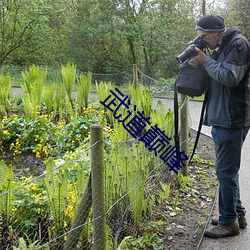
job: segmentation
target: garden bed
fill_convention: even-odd
[[[127,243],[125,248],[119,248],[119,250],[126,249],[142,249],[153,250],[164,249],[171,250],[184,249],[191,250],[198,249],[202,239],[204,230],[216,197],[217,187],[217,182],[215,174],[214,161],[215,157],[214,152],[213,140],[205,135],[201,134],[197,150],[197,154],[194,158],[194,163],[189,166],[189,178],[182,177],[178,177],[174,174],[166,173],[158,173],[152,177],[152,181],[148,185],[149,189],[147,191],[151,196],[155,194],[159,188],[163,188],[163,197],[155,197],[156,203],[154,210],[154,214],[149,223],[143,225],[139,231],[137,239],[128,237],[127,241],[131,241],[131,244]],[[166,191],[166,184],[171,183],[169,192]],[[191,138],[195,137],[195,132],[191,130]]]

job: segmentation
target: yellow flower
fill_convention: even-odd
[[[29,191],[33,191],[37,190],[37,185],[33,183],[30,183],[30,184],[26,186],[26,189]]]
[[[37,201],[40,201],[41,199],[41,193],[38,194],[34,195],[31,196]]]
[[[16,149],[16,151],[15,149],[13,154],[16,155],[21,154],[23,152],[21,151],[20,151]]]
[[[17,208],[14,208],[13,206],[12,211],[13,212],[17,211]]]
[[[4,130],[3,133],[5,135],[9,135],[10,134],[8,130]]]
[[[36,152],[36,158],[39,158],[37,159],[41,158],[41,156],[39,152]]]
[[[76,196],[74,195],[72,195],[71,199],[72,203],[76,203]]]
[[[72,218],[74,217],[73,206],[72,205],[68,205],[66,209],[66,211],[64,211],[65,215],[70,216],[68,217]]]

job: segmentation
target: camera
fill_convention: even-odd
[[[199,54],[195,51],[195,47],[200,48],[198,49],[202,50],[206,48],[207,48],[207,44],[201,37],[197,36],[183,52],[177,56],[177,59],[179,63],[182,63],[189,58]]]

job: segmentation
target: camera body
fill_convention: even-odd
[[[201,50],[206,49],[208,45],[201,37],[197,36],[183,52],[177,56],[177,59],[179,63],[182,63],[187,60],[187,59],[196,55],[198,55],[199,54],[195,51],[195,47],[199,48]]]

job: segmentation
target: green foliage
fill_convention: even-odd
[[[179,203],[179,194],[180,194],[179,190],[175,190],[175,195],[172,206],[173,209],[176,209]]]
[[[160,197],[160,200],[161,204],[164,200],[168,200],[170,195],[171,187],[171,183],[163,183],[161,182],[160,184],[161,188],[158,192]]]
[[[67,62],[66,66],[61,66],[61,71],[62,85],[65,90],[67,95],[70,100],[72,99],[72,92],[74,88],[76,79],[76,66],[74,64],[68,63]]]
[[[90,107],[83,112],[82,116],[79,116],[67,124],[64,122],[57,124],[51,122],[49,116],[37,116],[35,120],[24,116],[13,116],[0,120],[0,147],[1,151],[8,150],[12,150],[15,155],[24,152],[33,152],[37,158],[52,156],[59,156],[64,154],[65,152],[73,150],[88,139],[89,131],[91,125],[100,121],[100,115]]]
[[[34,250],[39,248],[40,246],[40,244],[38,240],[33,242],[32,241],[29,237],[30,236],[25,235],[26,237],[24,238],[27,238],[27,243],[23,237],[20,237],[18,240],[18,246],[13,246],[13,250]],[[43,246],[43,249],[45,250],[49,250],[49,247],[48,246],[46,247]]]
[[[172,138],[173,134],[174,123],[173,112],[169,109],[170,110],[166,110],[166,109],[162,102],[159,100],[156,107],[151,113],[151,122],[154,124],[158,124],[158,127],[163,131],[165,131],[165,135],[170,138]]]
[[[33,65],[29,68],[29,70],[22,71],[22,74],[24,81],[21,85],[23,90],[24,90],[24,96],[23,100],[24,106],[24,110],[27,116],[34,118],[37,114],[37,111],[39,114],[39,110],[41,105],[43,95],[43,91],[46,79],[47,72],[47,68],[43,69],[37,66]]]
[[[15,3],[8,1],[3,1],[0,3],[0,7],[2,11],[2,15],[0,29],[2,40],[1,39],[2,46],[0,60],[1,66],[5,61],[10,61],[16,64],[21,64],[26,61],[29,56],[30,60],[32,57],[31,53],[33,52],[33,58],[35,51],[43,47],[47,42],[46,38],[49,27],[46,25],[47,19],[44,14],[47,12],[47,5],[42,1],[33,1],[24,0],[20,1],[15,1]]]
[[[67,202],[67,197],[68,187],[67,183],[68,181],[68,177],[65,172],[57,171],[53,170],[57,167],[56,166],[53,160],[51,159],[50,158],[46,165],[46,169],[47,173],[44,182],[48,195],[50,210],[52,214],[53,218],[56,223],[56,225],[57,229],[62,228],[63,228],[64,218],[64,211],[66,210]]]
[[[0,214],[4,215],[5,217],[6,222],[9,222],[12,210],[13,202],[13,196],[11,192],[10,191],[13,187],[14,182],[12,166],[11,165],[7,167],[3,160],[1,160],[0,163]]]
[[[129,97],[131,98],[132,102],[135,106],[136,103],[137,111],[144,111],[145,117],[150,117],[151,113],[152,103],[153,98],[151,93],[149,89],[144,87],[142,84],[139,84],[135,85],[129,84]]]
[[[46,157],[46,171],[44,177],[33,183],[30,178],[19,182],[20,188],[11,193],[15,196],[13,215],[15,222],[14,231],[18,228],[24,228],[22,237],[26,239],[25,234],[29,235],[30,239],[36,243],[37,235],[37,220],[41,217],[50,223],[49,232],[50,237],[62,235],[69,229],[76,210],[79,199],[88,179],[90,165],[88,153],[84,152],[89,144],[89,127],[94,123],[104,123],[105,115],[105,108],[102,104],[96,109],[89,105],[83,109],[82,113],[68,120],[63,118],[66,111],[65,97],[60,100],[59,96],[66,92],[64,88],[53,84],[47,94],[61,102],[50,114],[36,116],[31,118],[25,115],[14,115],[0,120],[0,146],[2,151],[12,150],[15,155],[24,152],[34,152],[37,158]],[[108,216],[109,222],[112,222],[112,216],[116,215],[123,220],[130,217],[130,222],[134,228],[139,228],[143,220],[152,212],[153,205],[148,196],[145,200],[145,191],[149,169],[153,164],[155,158],[154,153],[149,151],[142,142],[133,139],[129,140],[130,136],[123,124],[115,121],[111,130],[109,125],[104,125],[105,139],[109,142],[105,144],[106,158],[106,178],[105,176],[106,205],[110,212]],[[141,94],[142,86],[133,91],[133,100],[134,105],[138,103],[138,110],[147,112],[148,116],[153,115],[152,111],[150,107],[152,99],[150,92],[146,91]],[[162,118],[154,115],[154,121],[167,124],[166,131],[170,134],[173,128],[167,128],[173,124],[164,119],[173,119],[170,111],[165,114],[163,109],[159,104],[157,108]],[[150,239],[158,250],[160,245],[155,234],[152,239],[145,234],[145,238],[136,240],[135,248],[139,249],[147,246]],[[103,102],[114,87],[111,83],[103,83],[96,86]],[[61,121],[57,123],[53,111],[61,112]],[[42,99],[46,108],[42,111],[51,110],[52,104]],[[25,76],[28,82],[32,82],[31,75],[26,72]],[[64,243],[62,239],[55,243],[60,246]],[[61,158],[57,161],[52,160],[49,156]],[[117,246],[117,238],[113,238],[113,244]],[[113,206],[120,198],[121,202],[117,206]],[[30,85],[28,84],[25,91],[29,92]],[[120,113],[125,116],[126,108]],[[144,98],[142,107],[139,100]],[[165,196],[169,195],[165,189]],[[58,90],[61,94],[56,96]],[[110,116],[114,117],[111,111]],[[30,242],[26,242],[27,247]],[[32,68],[31,72],[36,70]],[[54,100],[53,104],[58,102]]]
[[[46,194],[45,188],[42,182],[39,180],[36,182],[32,180],[32,176],[27,178],[23,177],[20,181],[16,182],[15,186],[20,188],[15,189],[11,192],[15,198],[13,205],[13,212],[12,216],[14,223],[13,222],[14,228],[18,231],[21,227],[23,231],[19,234],[24,237],[27,235],[30,237],[27,239],[35,240],[38,234],[37,230],[37,226],[42,218],[48,218],[49,211],[48,200],[49,200]]]
[[[163,250],[163,243],[162,241],[156,233],[146,233],[141,237],[137,238],[133,238],[132,236],[125,237],[118,247],[117,250],[126,250],[130,249],[131,250],[148,249],[159,250]]]
[[[87,75],[80,74],[78,81],[79,83],[77,87],[77,95],[76,100],[77,106],[79,111],[77,112],[81,111],[84,107],[87,108],[89,100],[89,96],[91,88],[92,79],[92,75],[89,71]]]
[[[119,73],[131,68],[132,63],[138,64],[144,73],[155,78],[176,76],[178,69],[178,64],[175,58],[186,46],[188,42],[194,38],[195,34],[194,28],[197,17],[205,14],[197,10],[197,1],[163,0],[133,2],[129,0],[127,4],[122,2],[118,4],[114,1],[107,0],[55,1],[47,1],[41,0],[37,1],[21,0],[14,3],[3,0],[0,7],[3,11],[3,16],[1,20],[2,48],[0,63],[9,63],[21,65],[30,65],[34,63],[56,65],[60,65],[69,61],[79,65],[80,70],[85,72],[90,71],[100,73]],[[205,7],[208,13],[224,13],[233,25],[246,21],[248,12],[243,7],[245,2],[236,3],[229,1],[225,6],[208,3]],[[248,30],[243,24],[243,30]],[[236,7],[227,9],[231,6]],[[64,10],[67,5],[67,11]]]
[[[147,210],[144,198],[144,194],[146,182],[146,178],[148,174],[149,169],[148,169],[150,161],[154,158],[154,154],[148,151],[142,143],[137,144],[135,141],[128,144],[124,142],[116,143],[117,141],[121,141],[121,136],[119,140],[118,140],[119,134],[124,135],[120,132],[124,129],[118,129],[113,132],[110,137],[110,143],[108,151],[107,149],[106,160],[105,175],[106,181],[105,188],[107,207],[110,207],[116,201],[125,195],[127,197],[123,199],[123,206],[120,207],[120,212],[118,208],[113,209],[113,213],[123,214],[127,206],[131,212],[135,225],[139,225],[142,219],[143,219],[142,214]]]
[[[44,90],[44,93],[43,100],[46,110],[45,112],[49,114],[52,113],[54,106],[54,95],[56,86],[54,83],[53,85],[47,86],[46,87]]]
[[[115,85],[113,83],[109,82],[103,82],[97,83],[96,81],[96,87],[98,98],[99,100],[103,102],[107,99],[110,94],[110,90],[114,91],[115,89]],[[105,107],[104,105],[100,104],[101,110],[104,110],[106,112],[107,116],[107,121],[109,125],[113,128],[114,126],[115,120],[113,114],[113,112]]]
[[[11,92],[12,80],[9,73],[5,74],[7,75],[0,75],[0,116],[2,115],[7,116],[7,113],[9,109],[9,104],[8,99],[10,95]]]
[[[191,181],[189,176],[185,176],[180,173],[178,173],[178,179],[180,186],[180,188],[184,189],[187,187],[185,186],[189,186],[193,185],[191,183]]]

